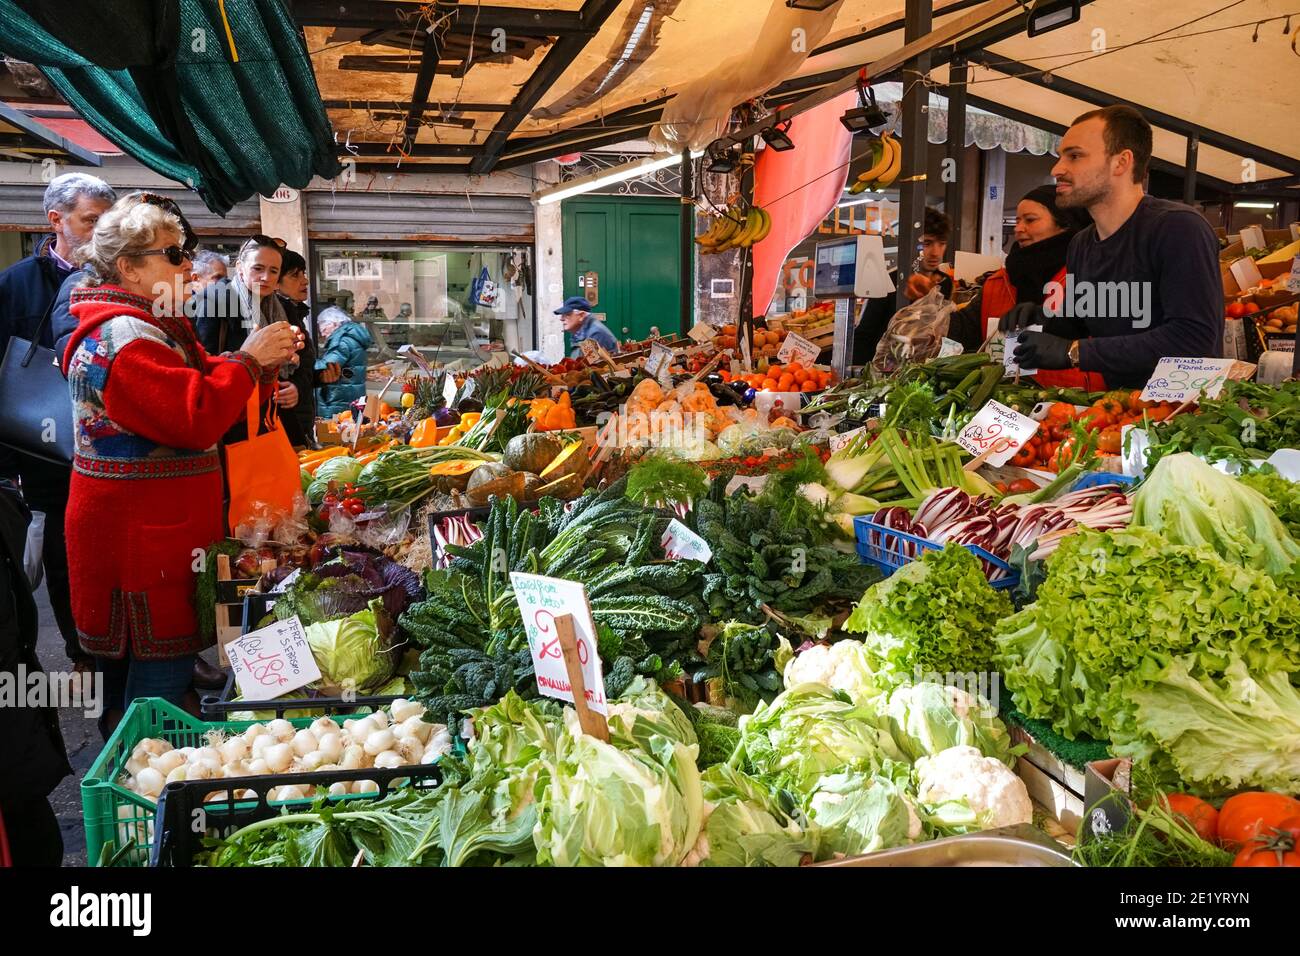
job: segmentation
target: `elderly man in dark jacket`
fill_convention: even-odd
[[[23,565],[24,546],[30,514],[13,484],[0,479],[0,680],[10,684],[21,699],[0,707],[0,820],[15,866],[58,866],[62,859],[63,846],[58,821],[47,797],[62,779],[71,773],[56,714],[52,706],[26,706],[25,693],[32,677],[41,670],[35,651],[38,631],[36,607]]]
[[[75,269],[72,261],[78,248],[88,240],[100,215],[116,201],[114,190],[100,179],[80,173],[68,173],[52,179],[44,195],[44,211],[54,234],[42,241],[35,253],[0,273],[0,356],[5,352],[11,338],[36,339],[46,348],[55,348],[56,335],[49,317],[61,284]],[[43,551],[45,578],[56,620],[70,659],[88,664],[89,660],[80,650],[71,611],[64,530],[71,466],[56,464],[0,446],[0,477],[19,478],[28,507],[45,515]]]

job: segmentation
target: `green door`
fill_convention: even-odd
[[[598,274],[598,300],[593,311],[605,314],[608,327],[620,341],[646,339],[654,326],[665,336],[681,332],[680,201],[640,197],[578,197],[563,202],[562,219],[565,273],[564,288],[566,297],[587,294],[581,282],[589,271]]]

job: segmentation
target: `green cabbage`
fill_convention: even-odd
[[[861,632],[878,680],[891,687],[905,682],[932,680],[935,674],[940,681],[951,681],[950,675],[966,675],[990,672],[994,648],[992,637],[994,624],[1013,610],[1008,598],[988,584],[979,561],[968,549],[951,543],[941,550],[933,550],[869,588],[844,625],[846,632]]]
[[[753,714],[741,719],[742,752],[750,772],[769,776],[780,786],[795,790],[807,790],[821,775],[846,770],[876,771],[888,760],[902,760],[902,755],[880,723],[874,709],[854,702],[846,692],[833,690],[821,684],[809,683],[792,686],[767,705],[760,705]]]
[[[885,711],[893,740],[910,761],[933,755],[952,747],[965,745],[977,748],[983,755],[996,758],[1010,766],[1014,763],[1009,735],[996,710],[984,698],[970,694],[960,688],[932,683],[901,685],[891,693]]]
[[[607,719],[612,742],[623,747],[648,747],[652,738],[657,735],[688,746],[697,744],[697,736],[690,720],[674,702],[658,688],[654,681],[638,675],[617,700],[609,701]]]
[[[315,661],[321,672],[321,679],[314,684],[326,694],[336,696],[347,691],[363,694],[386,682],[392,677],[395,666],[391,649],[379,630],[373,601],[371,607],[345,618],[313,624],[305,628],[305,635]]]
[[[675,866],[695,847],[702,826],[704,806],[695,747],[657,735],[646,741],[646,748],[625,750],[583,734],[562,737],[539,808],[539,821],[534,833],[538,862],[544,865]]]
[[[1174,544],[1211,547],[1228,561],[1276,575],[1288,573],[1300,558],[1300,547],[1274,512],[1268,497],[1209,465],[1191,453],[1182,453],[1163,457],[1134,496],[1133,523],[1157,531]]]
[[[333,457],[323,462],[314,472],[314,478],[317,482],[335,480],[341,486],[345,484],[355,484],[362,472],[363,464],[356,459],[346,455]]]
[[[817,827],[821,854],[825,857],[836,855],[854,856],[879,850],[903,846],[923,838],[923,824],[915,809],[913,799],[898,779],[906,779],[905,768],[893,768],[893,773],[869,775],[856,772],[828,775],[819,780],[809,799],[810,816]]]
[[[805,855],[816,853],[816,834],[804,830],[780,808],[774,795],[759,781],[729,767],[720,765],[708,769],[701,776],[707,816],[703,829],[692,852],[682,865],[717,866],[798,866]]]

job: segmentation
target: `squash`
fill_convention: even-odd
[[[512,470],[538,474],[563,451],[563,443],[552,435],[541,433],[525,433],[514,437],[507,444],[503,458],[504,463]]]
[[[538,497],[549,497],[564,500],[570,500],[579,496],[583,489],[583,478],[581,474],[571,473],[543,485],[537,491]]]
[[[587,457],[582,453],[585,443],[579,440],[569,444],[544,468],[538,473],[540,478],[549,482],[554,482],[566,476],[576,474],[580,476],[585,474],[588,464]]]
[[[484,463],[475,470],[468,483],[466,491],[471,502],[478,507],[486,503],[489,497],[494,494],[500,495],[509,488],[509,481],[516,472],[503,463]]]
[[[541,489],[544,487],[545,483],[538,475],[526,472],[519,472],[523,480],[523,491],[522,500],[531,502],[537,500],[542,496]]]
[[[485,463],[481,460],[453,460],[437,463],[430,467],[429,472],[432,477],[469,475]]]

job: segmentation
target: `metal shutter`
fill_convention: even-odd
[[[182,188],[150,188],[150,192],[170,198],[177,202],[187,219],[198,233],[210,235],[245,235],[260,231],[260,205],[257,196],[237,204],[224,219],[209,211],[195,192]],[[43,211],[44,186],[17,184],[0,184],[0,222],[8,229],[42,232],[50,229]],[[120,197],[135,190],[126,187],[114,187]]]
[[[310,191],[306,193],[309,237],[315,240],[402,240],[428,242],[532,242],[534,238],[534,212],[531,200],[526,196],[403,193],[399,192]]]

